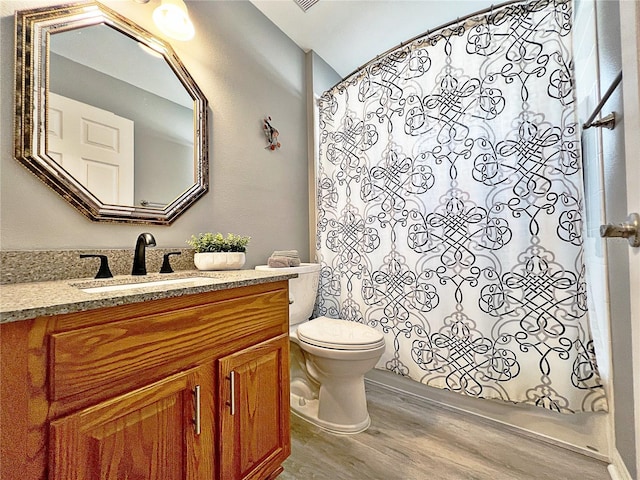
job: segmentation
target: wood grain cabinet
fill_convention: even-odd
[[[28,480],[259,480],[275,478],[282,470],[281,464],[290,453],[289,421],[288,308],[287,280],[276,282],[30,320],[0,325],[2,410],[0,478]]]
[[[289,384],[288,351],[289,340],[287,334],[277,338],[246,349],[221,359],[219,363],[219,378],[224,379],[220,389],[220,438],[225,439],[220,445],[221,479],[256,479],[272,478],[282,470],[277,467],[290,455],[289,426],[289,391],[278,386],[283,383]]]
[[[50,467],[49,476],[50,480],[111,479],[139,479],[162,478],[168,480],[214,479],[214,439],[213,430],[209,428],[202,429],[202,425],[213,425],[213,367],[202,366],[177,374],[134,391],[81,410],[51,422],[50,429]]]

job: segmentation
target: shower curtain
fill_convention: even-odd
[[[387,348],[378,366],[426,384],[471,396],[532,404],[558,412],[599,411],[607,408],[588,324],[582,242],[583,206],[579,135],[575,110],[571,42],[572,3],[561,0],[514,3],[428,34],[378,59],[323,95],[320,101],[320,140],[318,174],[317,256],[322,266],[316,314],[364,323],[384,332]]]

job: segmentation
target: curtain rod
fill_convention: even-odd
[[[328,91],[332,90],[368,66],[392,52],[412,43],[421,38],[429,35],[435,32],[460,23],[462,21],[463,24],[468,20],[492,11],[497,10],[515,3],[522,3],[522,0],[508,0],[508,1],[482,9],[461,18],[459,17],[451,21],[434,28],[432,28],[423,33],[417,35],[406,41],[402,42],[396,46],[392,47],[384,52],[376,56],[347,75],[334,85],[328,89]]]

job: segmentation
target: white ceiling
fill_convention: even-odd
[[[293,0],[250,0],[253,4],[299,46],[305,51],[313,50],[329,64],[343,78],[381,53],[431,29],[491,6],[493,2],[489,0],[320,0],[305,13]]]

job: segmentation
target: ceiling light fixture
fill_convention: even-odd
[[[161,0],[161,4],[153,11],[153,19],[155,23],[162,32],[169,37],[178,40],[185,41],[194,38],[195,30],[193,24],[190,19],[188,13],[187,8],[183,0]]]

